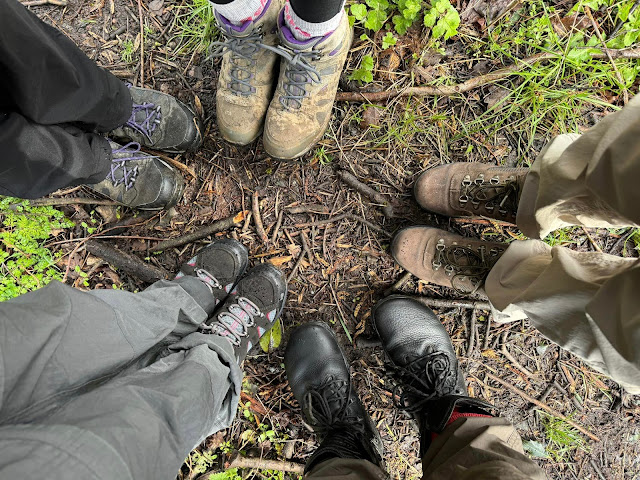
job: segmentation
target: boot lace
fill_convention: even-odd
[[[211,324],[201,326],[205,330],[209,330],[211,333],[227,337],[235,347],[240,347],[243,338],[248,336],[250,327],[255,326],[255,318],[263,315],[259,308],[251,301],[244,297],[238,297],[236,301],[227,307],[227,311],[220,312]]]
[[[433,351],[401,367],[394,364],[387,365],[387,370],[391,371],[395,384],[391,391],[394,404],[397,408],[413,413],[421,410],[425,403],[435,398],[450,394],[456,389],[458,372],[457,365],[452,365],[450,356],[441,351]]]
[[[223,288],[221,284],[217,279],[217,278],[210,273],[204,269],[200,268],[195,268],[194,272],[197,278],[203,282],[209,289],[213,294],[213,289],[218,289]]]
[[[463,179],[459,202],[463,207],[470,203],[474,210],[478,210],[482,205],[491,214],[496,208],[500,214],[504,216],[508,214],[515,215],[517,208],[519,189],[515,176],[510,176],[501,182],[499,176],[495,175],[487,182],[485,178],[484,174],[479,174],[477,178],[472,181],[470,176],[466,175]]]
[[[227,51],[231,52],[230,60],[231,64],[230,74],[231,78],[228,88],[235,94],[242,96],[247,96],[256,93],[256,88],[250,82],[256,78],[254,73],[257,62],[257,55],[261,49],[274,49],[262,42],[263,36],[261,27],[257,27],[252,33],[245,37],[239,37],[225,36],[225,41],[216,41],[212,43],[211,47],[217,47],[214,51],[210,52],[210,58],[220,57],[224,55]]]
[[[329,376],[322,384],[309,390],[305,395],[303,401],[303,408],[316,432],[324,434],[331,430],[342,427],[356,430],[360,433],[364,433],[364,419],[356,414],[354,409],[348,408],[355,401],[349,382]]]
[[[280,97],[279,101],[285,108],[294,109],[300,109],[302,106],[302,101],[307,94],[307,86],[314,83],[318,84],[321,83],[321,75],[313,65],[314,62],[320,59],[322,55],[312,50],[298,50],[280,45],[276,47],[265,46],[267,49],[276,53],[284,58],[286,62],[285,74],[285,80],[283,84],[283,88],[286,93]]]
[[[444,239],[440,239],[437,244],[435,253],[432,263],[432,268],[436,271],[443,267],[447,275],[451,277],[452,286],[458,293],[471,294],[475,293],[480,289],[493,265],[496,263],[504,249],[493,247],[487,253],[487,247],[484,245],[479,246],[477,250],[470,247],[454,244],[455,245],[445,246]],[[465,286],[465,280],[469,280],[472,285],[471,291]]]
[[[149,141],[151,136],[161,122],[161,109],[153,103],[145,102],[138,104],[134,102],[131,114],[125,125],[145,136]],[[133,86],[129,82],[125,82],[125,84],[129,89]]]
[[[136,162],[142,159],[147,159],[158,158],[141,152],[141,147],[139,143],[131,142],[112,151],[112,161],[109,173],[106,178],[112,182],[114,186],[124,185],[126,190],[132,188],[137,178],[139,165],[135,163],[131,165],[132,162]]]

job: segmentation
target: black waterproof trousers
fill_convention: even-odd
[[[90,60],[73,42],[59,31],[43,22],[15,0],[0,0],[0,194],[24,198],[36,198],[50,193],[60,188],[87,183],[98,183],[105,178],[110,168],[111,150],[107,141],[99,132],[107,132],[125,123],[131,114],[132,100],[125,84]]]

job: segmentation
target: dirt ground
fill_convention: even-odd
[[[263,241],[257,233],[254,220],[249,215],[236,227],[218,235],[236,237],[250,249],[252,263],[271,261],[281,267],[289,278],[289,301],[283,317],[284,340],[297,324],[319,319],[332,325],[349,357],[359,393],[377,423],[385,443],[387,465],[393,479],[421,478],[417,430],[412,420],[396,410],[385,387],[384,358],[371,330],[370,309],[404,274],[387,253],[391,237],[401,227],[416,224],[432,225],[469,236],[507,240],[518,236],[517,228],[487,221],[452,220],[422,211],[413,202],[411,188],[417,175],[431,166],[449,162],[474,160],[511,165],[529,164],[553,132],[537,136],[530,149],[514,144],[507,134],[471,139],[451,133],[460,129],[455,120],[485,108],[484,97],[492,92],[490,86],[466,97],[395,99],[367,114],[360,104],[336,102],[333,121],[320,146],[300,162],[276,162],[265,154],[260,141],[246,148],[231,147],[220,138],[215,122],[215,86],[218,66],[200,54],[180,55],[172,51],[177,46],[175,14],[186,1],[141,2],[143,28],[151,29],[144,42],[144,62],[140,62],[140,20],[136,0],[69,1],[66,7],[47,5],[33,8],[40,17],[64,31],[92,58],[122,78],[134,83],[168,92],[198,109],[205,120],[206,139],[199,152],[175,157],[183,166],[188,186],[183,201],[172,211],[130,222],[128,226],[106,234],[112,244],[172,273],[211,237],[153,255],[149,250],[160,240],[181,236],[221,219],[251,210],[254,191],[258,194],[260,215],[269,241]],[[450,334],[467,377],[469,393],[493,403],[516,426],[523,439],[539,442],[558,455],[537,459],[552,479],[637,479],[640,471],[640,409],[637,400],[624,396],[618,386],[540,336],[527,321],[502,325],[488,324],[489,311],[451,306],[435,308]],[[315,437],[303,425],[299,409],[285,381],[282,346],[271,353],[256,353],[247,361],[244,400],[254,419],[240,414],[235,425],[206,441],[202,449],[215,449],[225,442],[251,456],[304,463],[317,445]],[[88,273],[91,288],[142,289],[145,285],[88,254],[80,243],[62,244],[68,283],[83,286],[75,266]],[[583,251],[600,250],[618,255],[638,256],[627,244],[626,232],[576,228],[565,245]],[[578,434],[579,441],[565,451],[550,444],[548,418],[528,397],[537,399],[558,415],[564,415],[599,439]],[[60,207],[77,221],[97,220],[95,237],[134,214],[111,206],[72,205]],[[335,170],[344,169],[382,194],[393,205],[394,217],[385,216],[381,207],[339,179]],[[481,299],[460,299],[458,293],[409,278],[398,290],[432,299],[473,301]],[[275,430],[276,438],[257,443],[242,437],[244,431],[258,428],[256,421]],[[407,78],[400,61],[395,75],[380,76],[386,88]],[[593,109],[582,117],[586,128],[608,111]],[[131,41],[136,49],[131,63],[121,59],[125,41]],[[74,188],[55,197],[91,196],[91,192]],[[461,54],[454,45],[442,64],[458,62]],[[78,225],[69,238],[84,238],[88,233]],[[471,68],[457,72],[461,81],[474,74]],[[246,469],[246,478],[267,478],[262,474]],[[350,63],[353,67],[358,54],[356,42]],[[495,381],[491,376],[502,378],[512,390]],[[186,466],[179,476],[193,479]],[[229,459],[221,455],[215,471]],[[344,78],[342,88],[354,89]],[[471,154],[467,146],[474,141],[476,147]],[[405,126],[411,134],[399,135]],[[397,62],[392,56],[380,61]]]

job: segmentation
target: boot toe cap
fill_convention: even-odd
[[[349,380],[349,370],[341,350],[334,335],[327,325],[319,322],[310,322],[299,327],[291,334],[285,353],[285,368],[290,385],[295,396],[300,402],[310,386],[317,385],[331,376],[335,379]]]
[[[422,279],[427,277],[433,256],[433,252],[435,247],[431,248],[434,238],[435,228],[423,226],[415,226],[406,228],[397,233],[392,242],[390,250],[392,255],[395,260],[401,267]]]
[[[442,165],[430,169],[421,174],[414,186],[414,196],[418,204],[425,210],[443,215],[451,216],[457,213],[453,209],[450,205],[450,172],[449,165]]]

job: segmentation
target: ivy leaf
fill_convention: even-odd
[[[278,318],[271,329],[263,335],[260,339],[260,345],[263,351],[267,353],[274,350],[280,346],[282,339],[282,324],[280,318]]]
[[[382,41],[382,48],[386,50],[387,49],[391,46],[396,45],[397,41],[397,39],[392,33],[388,31]]]
[[[365,5],[361,4],[355,4],[350,6],[350,11],[357,21],[361,21],[365,18],[367,13],[367,9]]]

